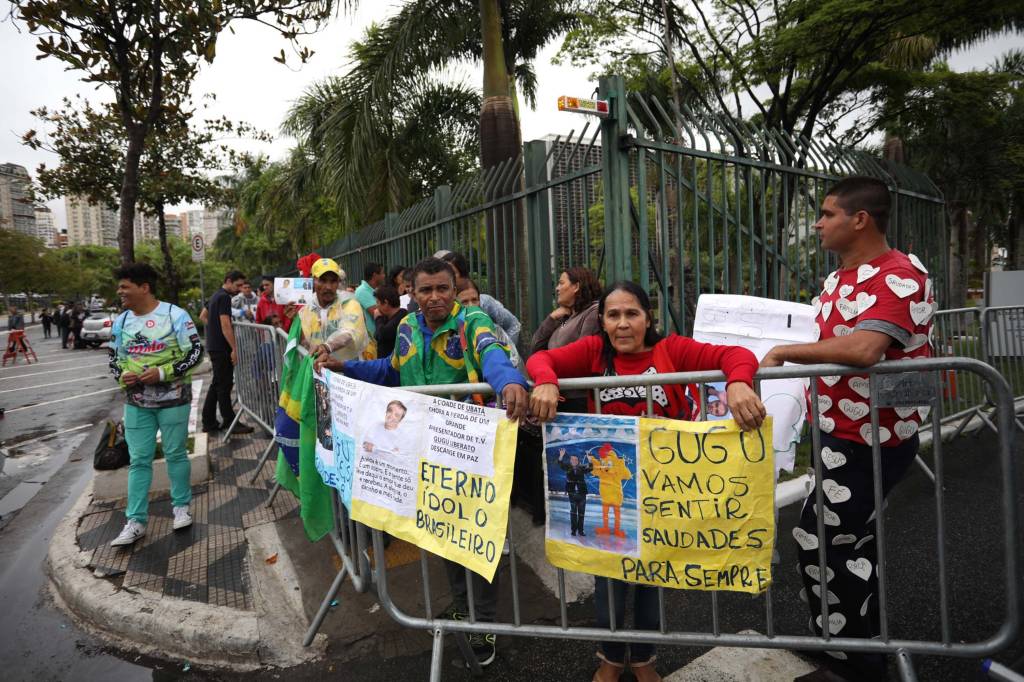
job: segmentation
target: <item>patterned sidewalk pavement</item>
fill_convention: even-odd
[[[194,521],[188,529],[173,532],[171,502],[167,492],[151,497],[146,536],[130,547],[109,547],[125,523],[125,500],[113,502],[92,502],[81,519],[77,534],[80,550],[93,552],[89,566],[97,577],[110,580],[122,589],[145,591],[156,595],[248,610],[253,608],[245,529],[298,514],[298,501],[286,491],[279,493],[270,509],[264,506],[273,482],[276,458],[271,457],[252,484],[249,480],[260,456],[270,441],[265,435],[232,436],[229,443],[221,443],[221,437],[212,438],[209,450],[212,478],[205,484],[194,486],[191,509]]]

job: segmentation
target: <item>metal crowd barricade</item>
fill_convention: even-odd
[[[270,435],[271,441],[260,457],[249,482],[255,481],[267,460],[275,450],[274,425],[278,399],[281,391],[280,383],[283,366],[284,344],[286,337],[282,338],[282,331],[272,326],[234,320],[233,327],[236,343],[236,362],[234,370],[235,391],[239,408],[234,419],[223,436],[225,443],[242,415],[246,414]]]
[[[234,321],[237,361],[235,368],[235,381],[239,410],[235,420],[227,430],[226,439],[243,413],[247,414],[270,435],[271,440],[258,461],[250,482],[255,481],[268,459],[277,449],[274,426],[281,389],[281,380],[288,335],[280,328],[241,321]],[[367,529],[348,518],[346,509],[338,500],[337,495],[332,495],[334,523],[329,537],[342,563],[341,569],[329,589],[305,636],[304,646],[310,645],[346,577],[348,577],[357,592],[363,592],[368,588],[370,571],[367,553],[369,538]],[[276,482],[265,505],[270,507],[281,487]],[[296,350],[300,356],[308,356],[308,350],[300,345]]]
[[[993,655],[1014,642],[1019,628],[1017,511],[1013,451],[1014,402],[1008,384],[997,370],[975,358],[954,357],[885,362],[866,369],[836,365],[790,366],[758,371],[757,380],[838,375],[868,375],[871,425],[874,435],[872,448],[875,534],[876,539],[880,637],[872,639],[833,636],[826,627],[822,636],[777,633],[771,587],[761,597],[765,625],[763,634],[727,633],[720,626],[718,593],[709,592],[713,624],[709,631],[669,629],[665,618],[665,589],[659,588],[660,631],[650,631],[615,628],[614,599],[609,598],[610,629],[569,625],[564,570],[558,569],[560,616],[556,624],[522,623],[515,539],[509,532],[513,622],[479,622],[474,604],[473,583],[467,570],[468,616],[466,620],[437,619],[431,613],[432,602],[426,552],[420,551],[425,612],[421,617],[404,611],[392,600],[382,531],[373,530],[374,565],[373,580],[381,605],[391,617],[404,626],[432,631],[434,640],[430,679],[440,681],[444,634],[481,633],[595,641],[644,642],[666,645],[752,647],[822,651],[831,650],[894,655],[902,680],[916,679],[911,655],[982,657]],[[999,443],[996,454],[1001,467],[1002,566],[1005,577],[1005,619],[995,634],[979,642],[962,642],[953,637],[950,610],[950,569],[946,549],[945,484],[941,430],[945,404],[933,386],[926,391],[906,388],[915,378],[938,382],[949,371],[978,375],[993,405]],[[939,640],[894,637],[891,627],[889,578],[890,550],[886,537],[881,467],[882,449],[878,441],[879,407],[904,407],[914,405],[931,407],[925,426],[931,427],[935,466],[934,479],[935,528],[940,620]],[[719,371],[561,380],[562,389],[589,389],[596,394],[603,388],[716,382],[725,379]],[[819,509],[824,502],[821,433],[817,410],[811,410],[811,437],[814,447],[814,498]],[[405,388],[425,394],[444,395],[493,392],[486,383]],[[818,567],[822,576],[827,576],[827,543],[818,542]],[[820,599],[822,623],[829,623],[829,599]],[[817,537],[825,537],[824,514],[817,514]],[[817,405],[817,381],[810,381],[810,403]],[[652,391],[647,391],[648,410],[652,407]],[[480,671],[470,656],[467,660],[475,672]]]
[[[980,325],[982,332],[984,360],[999,371],[1009,384],[1014,397],[1024,396],[1024,306],[1000,306],[985,308],[981,313]],[[1024,430],[1024,426],[1019,419],[1015,419],[1017,427]]]

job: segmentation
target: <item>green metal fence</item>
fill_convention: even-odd
[[[649,287],[663,328],[690,333],[697,297],[702,293],[739,293],[807,302],[819,292],[822,279],[835,268],[834,256],[821,250],[813,227],[827,188],[843,175],[860,174],[881,178],[893,192],[894,208],[889,231],[892,246],[917,254],[931,270],[939,302],[946,300],[947,228],[943,197],[933,183],[920,173],[858,151],[761,128],[625,91],[621,77],[601,78],[598,95],[610,102],[610,116],[587,123],[579,132],[525,143],[522,155],[457,186],[437,188],[433,197],[332,243],[320,252],[338,259],[355,280],[367,261],[410,265],[442,248],[465,252],[480,286],[521,316],[527,329],[533,329],[552,308],[554,284],[562,270],[578,264],[592,267],[605,282],[630,278]]]

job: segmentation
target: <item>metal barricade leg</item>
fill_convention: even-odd
[[[924,461],[919,454],[915,456],[915,462],[922,470],[931,482],[935,483],[935,475],[932,471]]]
[[[276,497],[281,488],[281,484],[276,482],[271,491],[265,504],[265,508],[270,508],[273,504]]]
[[[346,568],[343,564],[332,584],[325,596],[317,613],[310,624],[303,641],[303,646],[307,647],[312,643],[330,608],[346,576],[347,572]]]
[[[917,678],[910,655],[906,650],[902,649],[897,652],[896,659],[898,671],[903,682],[917,682]]]
[[[235,417],[231,424],[226,430],[224,435],[222,438],[222,443],[226,443],[229,439],[234,428],[238,423],[240,419],[242,414],[242,410],[240,409],[236,411]]]
[[[433,639],[430,678],[430,682],[440,682],[441,678],[441,667],[443,660],[443,643],[444,633],[442,628],[438,627],[433,631]]]
[[[276,444],[276,440],[273,440],[273,435],[271,435],[272,440],[268,445],[259,459],[255,468],[252,476],[250,479],[250,483],[254,483],[262,470]]]

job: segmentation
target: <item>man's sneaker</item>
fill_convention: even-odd
[[[253,433],[254,429],[252,426],[239,422],[234,427],[231,432],[233,434],[246,434]]]
[[[176,530],[182,529],[188,527],[194,522],[190,512],[189,506],[185,506],[175,506],[172,508],[174,520],[173,521],[173,529]]]
[[[121,532],[110,544],[111,547],[124,546],[132,544],[145,535],[146,530],[146,526],[133,519],[129,519]]]
[[[494,661],[496,656],[496,636],[493,634],[486,634],[472,633],[469,637],[469,644],[478,663],[481,668],[486,667]],[[468,663],[466,667],[470,667]]]
[[[435,615],[435,619],[442,620],[454,620],[459,621],[468,619],[468,611],[462,609],[454,603],[452,603],[441,612]]]

